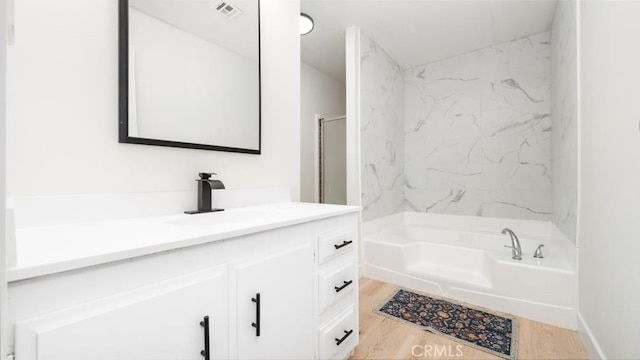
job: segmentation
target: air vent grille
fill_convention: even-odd
[[[228,1],[221,1],[213,4],[216,4],[213,6],[217,12],[229,19],[232,19],[238,16],[242,13],[242,10],[235,5],[231,3]]]

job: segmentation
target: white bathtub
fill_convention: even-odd
[[[363,266],[362,271],[364,276],[437,295],[444,296],[561,327],[571,329],[576,329],[577,282],[575,268],[576,249],[550,222],[412,213],[406,212],[363,223]],[[505,227],[509,227],[518,235],[522,249],[522,260],[512,260],[511,250],[503,246],[511,244],[509,236],[499,233]],[[545,245],[542,249],[544,259],[533,258],[534,249],[541,244]]]

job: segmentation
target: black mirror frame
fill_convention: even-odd
[[[258,149],[250,149],[193,143],[174,141],[143,138],[129,136],[128,105],[129,88],[128,87],[128,60],[129,10],[129,0],[119,0],[119,31],[118,35],[119,59],[119,87],[118,109],[119,113],[119,143],[139,144],[172,147],[219,151],[252,154],[261,154],[262,137],[261,124],[262,126],[261,77],[261,50],[260,27],[260,0],[257,0],[258,4],[258,132]]]

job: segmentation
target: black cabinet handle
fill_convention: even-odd
[[[201,325],[204,329],[204,349],[200,353],[204,358],[206,360],[210,360],[210,353],[209,332],[209,316],[204,316],[204,320],[200,322],[200,327]]]
[[[256,328],[256,336],[259,337],[260,335],[260,293],[256,293],[256,297],[251,299],[253,301],[252,302],[256,303],[256,322],[252,323],[252,327]]]
[[[334,287],[334,288],[337,293],[339,292],[354,282],[351,280],[349,281],[343,281],[343,285],[339,287]]]
[[[338,346],[348,338],[353,332],[353,330],[348,330],[350,331],[344,330],[345,335],[341,338],[340,339],[336,338],[335,337],[336,345]]]
[[[334,244],[335,249],[339,249],[352,243],[354,241],[349,240],[349,241],[344,240],[342,244]]]

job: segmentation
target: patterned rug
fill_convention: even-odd
[[[451,301],[438,298],[432,295],[424,295],[400,288],[380,306],[373,312],[401,321],[461,343],[506,359],[513,360],[517,359],[518,327],[517,319],[504,314],[499,315],[487,311],[462,305]]]

